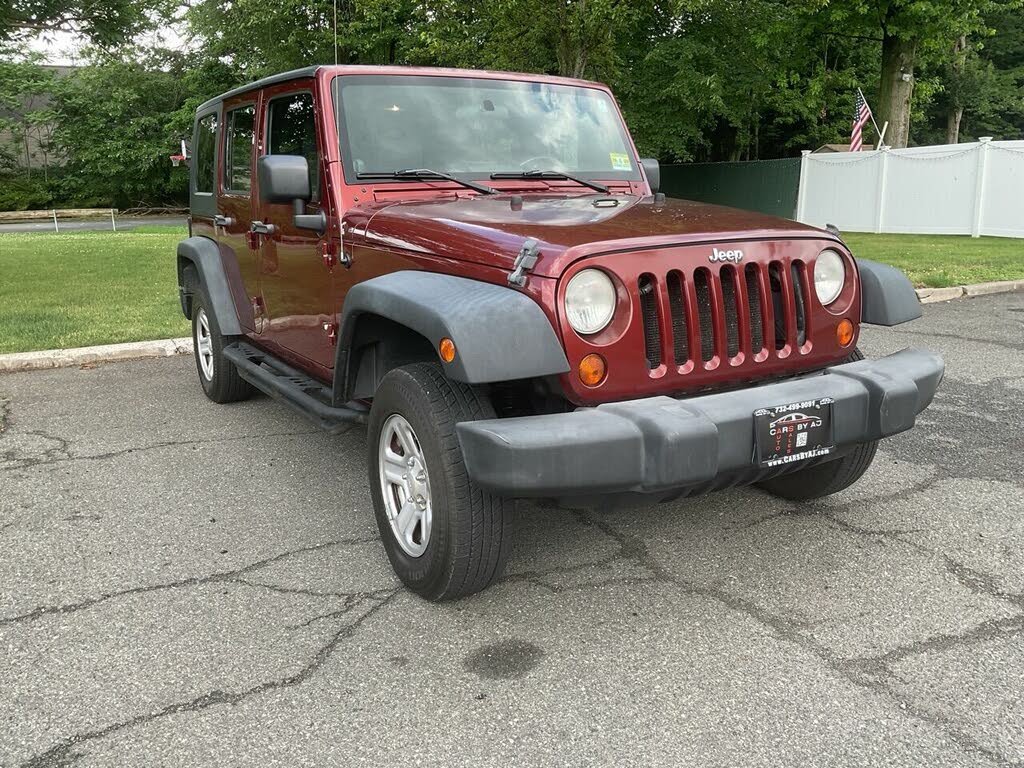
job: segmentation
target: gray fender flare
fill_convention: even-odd
[[[891,326],[919,318],[922,314],[919,300],[911,283],[904,273],[897,268],[877,262],[856,258],[862,289],[862,323]]]
[[[339,365],[345,360],[359,316],[368,313],[386,318],[409,328],[427,339],[436,351],[441,340],[446,337],[453,339],[457,355],[451,363],[441,362],[447,376],[454,380],[475,384],[530,378],[568,372],[569,366],[560,342],[543,310],[528,296],[510,288],[461,277],[421,271],[399,271],[359,283],[347,292],[339,322]],[[339,367],[335,369],[340,375],[346,368]]]
[[[242,331],[225,272],[217,243],[206,237],[192,236],[180,242],[177,247],[179,287],[182,291],[182,311],[188,316],[182,273],[187,262],[194,265],[211,303],[221,333],[226,336],[242,335]]]

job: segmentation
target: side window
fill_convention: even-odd
[[[288,95],[270,100],[268,110],[268,154],[277,154],[300,155],[306,157],[309,166],[310,182],[313,200],[319,200],[319,157],[317,149],[313,98],[311,93],[305,92]]]
[[[252,162],[252,151],[254,136],[254,127],[255,107],[251,105],[231,110],[226,116],[227,132],[224,169],[224,185],[226,190],[233,192],[247,194],[251,188]]]
[[[218,115],[214,112],[201,118],[198,122],[196,131],[195,150],[194,188],[197,193],[211,194],[214,190],[215,182],[216,135],[217,131]]]

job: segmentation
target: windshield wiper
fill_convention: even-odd
[[[609,188],[604,185],[557,171],[545,171],[536,169],[518,172],[505,172],[493,173],[489,176],[492,180],[509,179],[533,179],[568,180],[590,188],[604,194],[609,193]]]
[[[400,179],[404,178],[423,179],[434,179],[451,181],[484,194],[497,194],[497,190],[489,186],[458,178],[453,175],[428,169],[423,168],[419,169],[406,169],[389,172],[364,172],[356,174],[358,179]]]

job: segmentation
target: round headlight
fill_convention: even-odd
[[[565,294],[565,310],[568,321],[574,330],[581,334],[587,335],[597,333],[608,325],[614,314],[616,302],[616,290],[610,278],[603,272],[597,269],[584,269],[575,275],[568,283]]]
[[[819,254],[815,263],[813,275],[816,294],[822,305],[828,305],[835,301],[843,289],[845,282],[845,269],[843,260],[839,253],[830,249],[826,249]]]

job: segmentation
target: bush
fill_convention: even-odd
[[[5,174],[0,177],[0,211],[38,210],[53,207],[58,182],[54,179],[44,180],[42,176],[27,177],[23,175]]]

